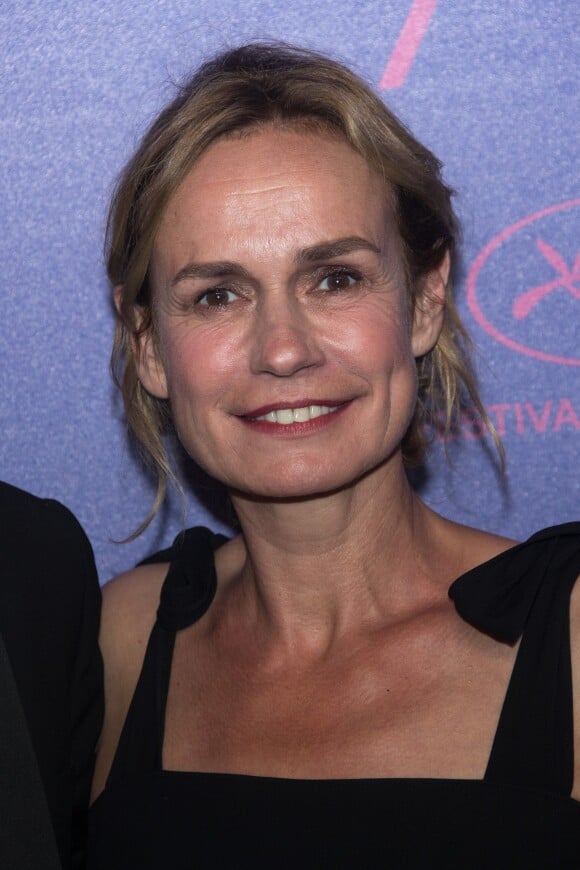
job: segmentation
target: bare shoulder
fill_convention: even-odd
[[[101,792],[105,784],[124,722],[140,673],[149,636],[155,621],[161,588],[169,566],[165,563],[137,567],[109,581],[103,588],[100,642],[105,674],[105,718],[97,753],[97,758],[93,788],[93,799]]]
[[[430,511],[437,547],[438,554],[441,558],[443,563],[451,566],[450,572],[451,576],[458,576],[494,558],[504,552],[518,545],[518,541],[499,535],[458,523],[444,518]]]
[[[98,748],[92,792],[92,800],[96,798],[104,788],[126,717],[140,674],[149,637],[155,621],[162,586],[169,568],[169,563],[158,563],[137,567],[113,579],[103,587],[103,605],[101,622],[100,643],[104,663],[105,679],[105,719]],[[220,547],[215,558],[219,586],[225,588],[238,573],[245,559],[245,548],[239,536]]]
[[[465,526],[458,526],[462,531],[461,539],[466,558],[473,561],[473,567],[483,563],[518,545],[519,541],[489,532]]]
[[[154,622],[162,585],[169,567],[167,562],[140,566],[124,573],[105,584],[102,589],[103,597],[101,627],[101,643],[115,653],[122,653],[124,657],[130,657],[137,654],[137,650],[146,642]]]

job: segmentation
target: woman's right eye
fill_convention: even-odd
[[[220,308],[227,307],[228,305],[236,300],[237,296],[234,292],[225,288],[213,288],[206,291],[197,298],[196,305],[203,307]]]

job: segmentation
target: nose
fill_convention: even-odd
[[[320,365],[324,358],[316,328],[296,298],[286,297],[273,300],[264,301],[257,313],[252,336],[251,365],[253,373],[267,373],[280,377],[288,377],[304,369]]]

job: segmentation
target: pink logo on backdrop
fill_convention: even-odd
[[[536,238],[536,246],[545,258],[553,267],[557,277],[550,281],[538,285],[529,289],[516,298],[513,305],[513,315],[518,319],[522,319],[528,316],[533,308],[546,296],[556,290],[564,287],[571,295],[580,300],[580,252],[576,257],[574,264],[571,271],[563,258],[556,249],[540,238]]]
[[[429,25],[437,4],[437,0],[415,0],[412,4],[406,20],[378,86],[382,89],[388,88],[393,89],[401,86],[406,79]]]
[[[474,318],[491,337],[511,349],[537,359],[572,366],[580,366],[580,342],[577,337],[580,316],[580,252],[575,252],[572,258],[565,256],[558,246],[558,231],[564,229],[571,211],[580,206],[580,199],[575,199],[541,210],[515,223],[500,233],[486,245],[473,262],[467,278],[467,301]],[[555,322],[559,327],[554,335]]]

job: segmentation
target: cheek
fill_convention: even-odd
[[[386,310],[384,305],[374,303],[368,306],[365,311],[353,314],[334,333],[333,344],[337,352],[349,357],[361,372],[386,374],[411,365],[415,369],[408,326],[405,319],[399,312]]]
[[[230,382],[235,371],[238,353],[235,338],[211,329],[199,329],[193,330],[185,323],[168,332],[164,344],[168,350],[164,355],[164,364],[167,377],[169,395],[173,404],[189,401],[194,406],[201,397],[219,393]]]

